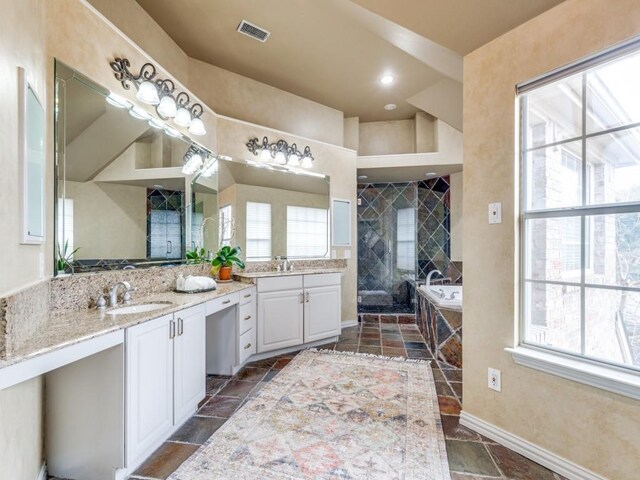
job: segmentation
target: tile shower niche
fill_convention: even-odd
[[[437,268],[454,282],[461,282],[461,264],[451,261],[450,194],[449,177],[441,177],[418,182],[358,184],[358,313],[415,314],[416,308],[415,287],[416,283],[424,282],[429,271]]]

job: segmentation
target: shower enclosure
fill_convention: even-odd
[[[450,204],[449,177],[441,177],[418,182],[359,184],[358,189],[358,313],[415,314],[415,285],[424,282],[429,271],[437,269],[454,281],[459,281],[460,271],[450,259]]]

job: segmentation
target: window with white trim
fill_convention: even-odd
[[[522,199],[522,332],[521,343],[593,361],[640,370],[640,48],[636,46],[605,54],[518,87],[521,116]]]
[[[246,259],[255,261],[260,260],[271,260],[271,204],[266,203],[248,202],[246,204]]]
[[[416,264],[415,257],[415,246],[416,236],[415,221],[416,209],[412,208],[397,209],[397,226],[396,224],[397,236],[396,240],[397,246],[397,268],[404,271],[415,271]]]
[[[329,251],[328,240],[329,236],[328,227],[328,210],[326,209],[295,206],[287,205],[287,257],[292,258],[298,258],[303,257],[310,258],[320,258],[327,257]]]
[[[229,246],[233,235],[233,230],[232,209],[231,205],[225,205],[219,209],[219,240],[220,246]]]

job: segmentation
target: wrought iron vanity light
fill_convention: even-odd
[[[165,120],[172,118],[175,124],[187,128],[192,135],[205,135],[206,131],[201,116],[204,110],[201,104],[197,103],[190,104],[191,99],[186,92],[176,92],[176,86],[172,80],[157,78],[157,68],[152,63],[145,63],[136,76],[128,69],[131,65],[129,59],[117,58],[110,64],[116,78],[122,85],[125,90],[130,90],[132,84],[137,88],[136,98],[143,102],[154,106],[158,115]]]
[[[250,139],[246,145],[249,151],[259,158],[263,162],[273,162],[279,165],[288,165],[294,167],[312,168],[314,159],[309,146],[307,146],[302,153],[295,143],[289,144],[284,140],[280,140],[271,144],[266,136],[264,136],[261,143],[257,138]]]

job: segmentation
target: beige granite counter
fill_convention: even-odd
[[[239,281],[247,283],[254,283],[255,279],[260,278],[285,276],[304,275],[325,274],[338,273],[343,274],[346,270],[343,268],[321,268],[317,269],[311,269],[287,271],[288,272],[268,271],[242,272],[234,273],[234,278]]]
[[[173,292],[163,292],[137,298],[132,304],[150,303],[159,301],[172,302],[167,307],[149,312],[130,314],[112,315],[105,311],[99,311],[95,308],[91,309],[64,311],[50,313],[43,326],[31,335],[19,348],[4,358],[0,358],[0,368],[6,367],[87,340],[148,321],[219,297],[250,288],[247,283],[237,282],[219,284],[216,291],[197,294],[181,294]]]

